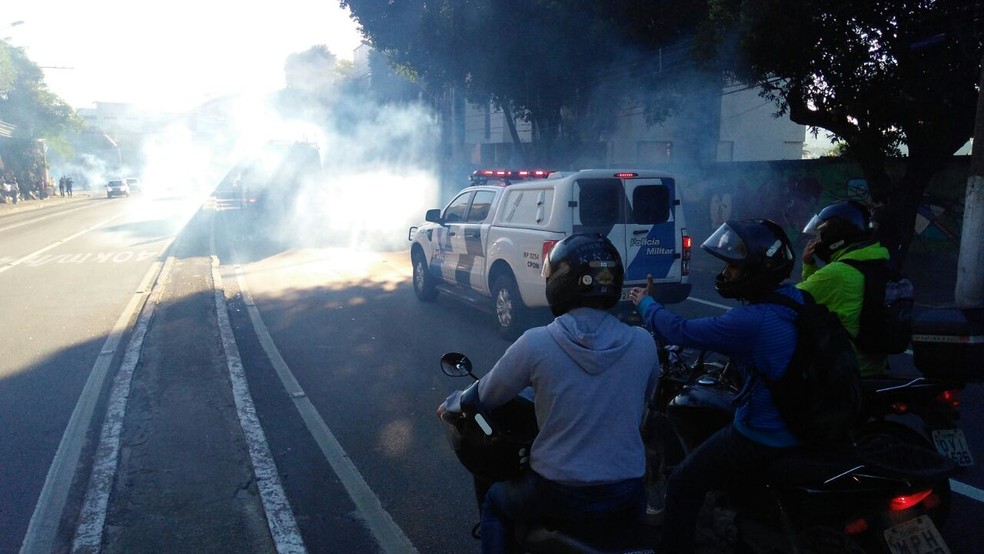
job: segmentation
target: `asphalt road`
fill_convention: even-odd
[[[145,263],[160,263],[160,275],[141,287],[142,266],[95,274],[99,286],[113,284],[126,294],[87,289],[87,296],[99,296],[107,313],[82,316],[103,322],[84,336],[62,335],[59,357],[50,355],[16,374],[6,371],[0,384],[1,460],[15,459],[24,481],[17,490],[6,478],[0,485],[4,552],[17,549],[70,414],[116,320],[137,288],[146,304],[127,319],[127,329],[113,355],[115,380],[105,382],[93,421],[80,466],[67,493],[66,508],[58,517],[48,548],[25,551],[136,552],[477,552],[479,546],[468,533],[478,518],[469,478],[448,448],[434,410],[450,391],[468,384],[440,373],[439,356],[450,350],[468,353],[480,374],[490,367],[509,344],[496,337],[490,315],[442,296],[432,304],[418,303],[410,286],[410,269],[405,251],[376,251],[329,243],[300,247],[268,241],[263,228],[249,214],[220,203],[206,203],[170,248],[164,246],[187,218],[165,215],[160,204],[148,219],[110,233],[129,248],[157,246]],[[984,542],[982,476],[984,395],[979,384],[964,390],[963,425],[979,465],[957,479],[964,492],[954,495],[954,513],[943,532],[953,552],[976,552]],[[690,317],[718,313],[728,305],[712,291],[715,264],[695,253],[693,298],[673,308]],[[923,263],[916,284],[927,301],[946,303],[953,278],[938,264]],[[48,311],[56,321],[74,313],[98,314],[100,310],[63,300],[48,308],[21,308],[21,319]],[[47,290],[63,288],[70,299],[84,281],[77,276],[51,283],[51,271],[21,277]],[[47,237],[64,235],[49,228],[55,218],[32,232]],[[15,272],[29,268],[25,261],[0,274],[0,286]],[[6,421],[34,420],[11,433]],[[23,350],[22,343],[0,343],[4,349]],[[45,306],[36,294],[26,306]],[[17,303],[0,304],[1,309],[17,309]]]

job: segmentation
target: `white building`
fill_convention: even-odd
[[[775,104],[759,96],[756,89],[734,86],[721,91],[718,126],[718,139],[715,162],[802,159],[807,127],[793,123],[787,116],[774,118]],[[605,139],[579,165],[622,166],[647,166],[685,163],[688,153],[678,152],[682,145],[680,128],[684,122],[679,117],[673,117],[658,125],[647,125],[643,109],[636,107],[626,107]],[[489,106],[468,104],[464,111],[464,149],[469,163],[479,166],[514,166],[513,144],[504,113]],[[522,142],[530,142],[531,124],[516,120],[516,128]]]

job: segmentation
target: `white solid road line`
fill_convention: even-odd
[[[111,330],[95,362],[56,451],[23,540],[21,554],[47,554],[53,551],[59,525],[75,472],[79,462],[86,433],[94,416],[95,406],[110,368],[117,347],[133,316],[145,304],[147,286],[163,271],[163,264],[156,262],[151,267]],[[114,217],[35,252],[7,266],[0,267],[1,272],[36,254],[68,241],[117,218]],[[162,252],[167,252],[170,247],[170,241]]]
[[[42,253],[57,247],[91,231],[96,229],[124,215],[120,214],[112,217],[55,242],[4,265],[0,267],[0,273],[28,261]]]
[[[238,264],[235,268],[237,282],[255,332],[263,349],[315,441],[330,464],[375,538],[384,552],[396,554],[409,554],[418,552],[409,539],[384,508],[351,459],[345,452],[304,391],[279,352],[253,301],[248,287]]]
[[[163,293],[165,282],[174,262],[174,257],[169,255],[150,295],[151,300],[146,303],[137,323],[118,372],[114,379],[101,432],[100,439],[72,547],[72,553],[97,553],[101,551],[104,527],[109,501],[118,468],[122,432],[134,371],[139,361],[144,340],[157,305]]]
[[[965,483],[952,479],[950,481],[952,491],[977,501],[984,503],[984,490],[979,489]],[[719,308],[725,310],[731,310],[733,307],[710,301],[694,297],[688,297],[687,300]],[[907,349],[904,354],[912,355],[911,349]]]
[[[225,293],[217,256],[211,255],[215,303],[219,329],[233,390],[233,395],[240,423],[244,433],[263,507],[266,514],[269,528],[277,551],[281,554],[294,553],[299,554],[307,552],[284,490],[271,452],[258,418],[249,390],[240,356],[226,306]]]

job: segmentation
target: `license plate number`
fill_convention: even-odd
[[[929,516],[924,515],[884,531],[884,535],[889,551],[893,554],[950,554],[947,545]]]
[[[961,429],[945,429],[941,430],[933,430],[932,435],[937,451],[941,454],[949,458],[959,465],[965,467],[974,466],[974,461],[973,456],[970,450],[964,434]]]

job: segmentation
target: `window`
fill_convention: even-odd
[[[462,194],[457,197],[449,204],[445,210],[443,219],[445,223],[464,222],[470,199],[474,193],[472,192]]]
[[[469,222],[482,222],[486,220],[489,214],[491,205],[495,197],[495,193],[491,191],[477,191],[472,201],[467,220]]]
[[[633,224],[654,224],[666,222],[669,218],[670,212],[670,200],[668,187],[661,185],[646,185],[637,187],[633,190],[632,207]]]
[[[585,226],[609,226],[620,222],[620,208],[623,192],[620,179],[605,179],[584,179],[578,181],[579,193],[578,204],[581,222]]]

